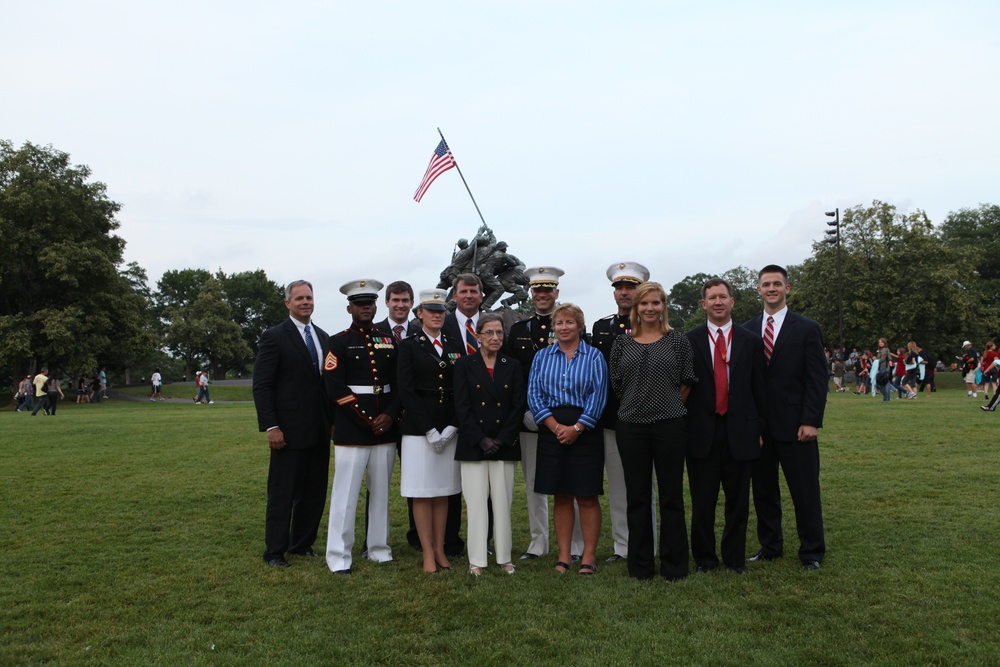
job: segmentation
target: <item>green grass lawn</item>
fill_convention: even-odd
[[[513,578],[491,568],[479,579],[468,576],[460,560],[454,573],[423,575],[417,553],[406,547],[404,500],[392,497],[394,563],[377,565],[356,558],[353,577],[333,577],[322,560],[294,559],[292,569],[274,570],[261,563],[267,449],[250,404],[194,405],[115,401],[79,406],[65,401],[55,418],[0,412],[0,583],[0,664],[185,665],[189,664],[284,665],[991,665],[1000,662],[996,495],[1000,485],[1000,453],[995,445],[1000,416],[981,412],[959,387],[957,374],[942,374],[939,393],[913,401],[882,401],[848,394],[831,394],[820,445],[828,554],[822,571],[805,573],[797,564],[794,527],[786,519],[787,558],[750,566],[743,578],[724,572],[693,575],[680,583],[630,581],[624,563],[603,564],[611,550],[608,536],[601,543],[598,575],[555,575],[552,556],[521,563]],[[516,490],[514,510],[516,554],[528,543],[523,488]]]

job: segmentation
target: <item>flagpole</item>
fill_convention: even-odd
[[[456,160],[455,163],[455,167],[459,174],[467,190],[479,216],[484,226],[488,227],[476,202],[466,181]],[[447,146],[447,143],[439,127],[437,129],[442,140]]]

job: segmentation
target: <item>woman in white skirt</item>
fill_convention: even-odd
[[[416,314],[423,324],[420,333],[400,341],[397,361],[397,386],[403,406],[401,454],[401,495],[413,499],[413,515],[423,554],[423,570],[429,573],[453,569],[444,551],[444,540],[448,509],[448,498],[461,490],[459,465],[455,458],[457,435],[452,378],[455,362],[461,355],[461,341],[449,341],[442,332],[446,311],[445,291],[441,290],[422,290]]]
[[[460,358],[455,369],[455,398],[459,432],[456,457],[461,463],[462,491],[466,502],[468,521],[468,550],[471,574],[478,576],[487,565],[487,546],[490,500],[493,511],[494,544],[497,564],[508,574],[514,574],[515,568],[511,561],[511,510],[514,476],[520,453],[518,434],[526,403],[523,375],[519,361],[500,352],[503,342],[503,322],[498,314],[485,313],[479,316],[476,333],[480,346],[478,353]]]

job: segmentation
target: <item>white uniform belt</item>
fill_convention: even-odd
[[[355,394],[372,394],[376,395],[381,394],[386,394],[391,392],[391,386],[387,384],[385,385],[369,385],[365,386],[359,385],[348,385],[348,388]]]

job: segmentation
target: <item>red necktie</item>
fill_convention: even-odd
[[[436,339],[434,340],[433,341],[433,346],[435,347],[435,351],[441,356],[443,353],[443,347],[440,341]]]
[[[476,353],[478,349],[478,342],[475,336],[475,332],[471,318],[466,320],[466,337],[467,354],[471,355]]]
[[[765,355],[767,363],[770,363],[773,350],[774,340],[774,329],[773,325],[774,319],[772,316],[768,316],[763,338]]]
[[[716,412],[720,415],[725,415],[728,410],[728,376],[726,358],[727,342],[720,327],[715,341],[714,360],[714,377],[716,396]]]
[[[393,332],[395,340],[398,344],[401,340],[403,331],[403,326],[398,324],[393,328]]]

